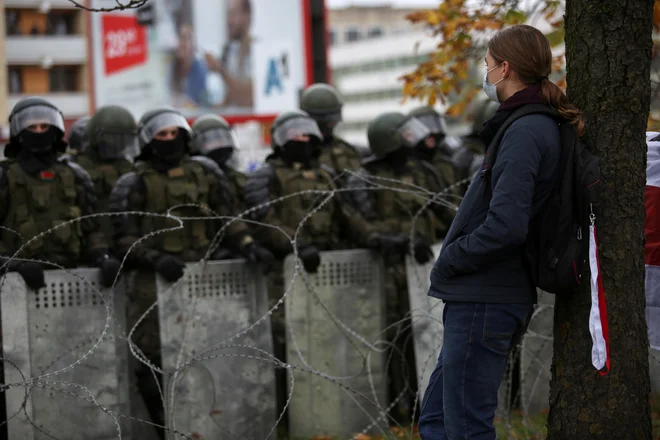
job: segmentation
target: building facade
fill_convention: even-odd
[[[333,83],[344,99],[343,122],[338,128],[339,134],[349,142],[361,146],[367,146],[366,130],[369,122],[384,111],[406,112],[422,104],[417,100],[409,100],[404,103],[402,93],[403,83],[401,76],[414,70],[418,64],[428,59],[428,55],[434,49],[434,41],[424,33],[412,31],[404,34],[388,35],[375,39],[371,39],[345,44],[339,44],[331,47],[329,59],[331,64]],[[438,110],[443,111],[444,107],[439,105]]]
[[[4,51],[4,60],[0,57],[1,74],[0,102],[6,103],[0,109],[0,120],[6,121],[6,114],[22,96],[38,95],[50,100],[61,109],[68,123],[89,112],[90,104],[90,94],[86,32],[88,12],[77,8],[67,0],[1,0],[0,5],[0,12],[4,21],[4,28],[0,35],[3,40],[0,51]],[[7,96],[2,100],[3,88]]]
[[[406,18],[407,15],[419,9],[414,7],[402,8],[395,7],[388,5],[380,6],[351,6],[343,8],[330,9],[328,13],[329,41],[330,45],[339,45],[389,36],[408,33],[414,28]]]

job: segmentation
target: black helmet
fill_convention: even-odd
[[[190,142],[192,135],[192,129],[184,116],[176,110],[170,107],[162,107],[144,113],[139,122],[138,127],[138,136],[141,153],[137,160],[151,160],[153,154],[166,161],[178,161],[186,151],[190,152]],[[183,143],[182,148],[176,147],[174,151],[167,151],[161,149],[159,152],[150,147],[152,143],[156,141],[155,137],[160,132],[171,127],[178,128],[178,136],[176,140]],[[176,144],[171,141],[162,141],[171,146]],[[161,140],[156,143],[160,144]],[[164,147],[161,143],[160,147]]]
[[[143,114],[139,121],[138,128],[138,136],[141,149],[152,141],[157,133],[162,130],[169,127],[177,127],[184,133],[188,140],[192,137],[192,130],[186,118],[179,112],[173,108],[169,107],[160,108],[148,111]]]
[[[90,120],[87,126],[86,133],[90,147],[100,158],[110,160],[137,156],[139,151],[137,136],[137,124],[132,114],[126,109],[122,107],[113,105],[100,108]]]
[[[76,120],[70,129],[67,137],[68,143],[70,149],[76,152],[84,152],[88,145],[88,140],[85,135],[85,130],[88,123],[91,117],[87,115]]]
[[[56,152],[64,152],[67,144],[63,140],[65,132],[64,120],[61,111],[52,103],[42,98],[36,97],[26,97],[17,102],[9,116],[10,134],[10,142],[5,149],[5,156],[14,157],[26,142],[25,137],[29,136],[29,128],[39,126],[48,126],[48,130],[34,135],[43,138],[35,142],[30,141],[30,149],[35,152],[46,152],[52,150]]]
[[[386,112],[376,117],[368,126],[368,137],[370,148],[373,154],[378,157],[383,157],[403,147],[412,148],[431,134],[427,127],[416,118],[411,116],[406,116],[398,112]]]
[[[235,135],[228,122],[223,118],[215,114],[206,114],[197,118],[192,126],[193,138],[192,147],[195,154],[208,155],[210,152],[220,148],[228,148],[235,149],[239,146]]]
[[[298,110],[294,110],[280,114],[274,121],[271,128],[271,137],[273,146],[282,148],[288,142],[293,141],[297,136],[304,135],[310,136],[312,140],[318,143],[323,142],[323,136],[315,120],[310,117],[306,112]]]
[[[409,112],[409,116],[414,116],[428,128],[433,135],[444,137],[447,131],[445,118],[440,114],[431,106],[421,106]]]
[[[304,90],[301,96],[300,105],[301,110],[306,111],[314,120],[327,120],[340,121],[343,104],[342,100],[337,90],[333,87],[324,83],[315,83]]]

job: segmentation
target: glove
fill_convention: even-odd
[[[320,257],[318,249],[312,245],[301,245],[298,249],[298,254],[303,263],[304,268],[306,272],[311,273],[316,273],[317,269],[320,264]]]
[[[417,263],[422,265],[428,263],[434,256],[434,254],[430,244],[426,240],[422,238],[418,238],[414,245],[414,257]]]
[[[24,280],[28,287],[28,288],[36,291],[46,286],[45,282],[43,265],[40,263],[28,261],[11,262],[8,271],[14,271],[19,273]]]
[[[240,251],[241,255],[246,258],[248,262],[256,264],[260,263],[264,265],[264,273],[268,273],[271,269],[274,258],[273,254],[266,248],[254,242],[251,242],[242,247]]]
[[[369,247],[380,250],[381,253],[386,254],[392,254],[405,255],[408,253],[409,243],[409,237],[403,234],[380,234],[376,233],[371,235],[368,240]]]
[[[233,259],[234,258],[234,254],[228,249],[223,247],[220,247],[213,253],[210,259],[214,261]]]
[[[107,255],[103,255],[97,262],[97,267],[100,268],[101,274],[101,285],[107,288],[112,286],[116,277],[119,272],[120,268],[120,262],[115,258],[111,256]]]
[[[172,283],[178,280],[183,276],[185,265],[183,261],[176,257],[169,255],[163,255],[156,261],[155,266],[155,271],[163,277],[168,282]]]

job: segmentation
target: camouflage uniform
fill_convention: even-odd
[[[98,212],[109,212],[109,196],[118,178],[133,169],[133,164],[129,159],[138,148],[136,131],[137,125],[130,111],[118,106],[101,107],[86,124],[82,147],[72,159],[85,169],[93,181],[98,202]],[[104,233],[107,237],[112,237],[112,220],[110,216],[98,218]]]
[[[336,89],[325,83],[316,83],[304,90],[301,96],[300,108],[310,115],[317,123],[323,138],[318,158],[319,164],[325,167],[327,171],[332,170],[335,176],[342,176],[335,182],[339,186],[343,186],[347,178],[344,170],[359,170],[361,157],[357,149],[342,139],[334,135],[334,128],[342,119],[341,111],[344,104]]]
[[[422,264],[430,260],[433,255],[430,246],[445,234],[453,218],[454,210],[435,203],[421,211],[429,199],[448,187],[434,166],[413,156],[411,149],[431,133],[416,117],[407,117],[399,113],[384,113],[370,123],[368,130],[368,136],[373,155],[363,160],[363,170],[348,180],[348,188],[355,208],[377,231],[410,235],[414,226],[414,255],[417,261]],[[405,343],[410,336],[408,317],[409,305],[405,261],[402,255],[386,254],[384,257],[387,271],[385,287],[388,326],[393,325],[386,336],[401,353],[407,349],[408,371],[402,371],[400,354],[393,354],[390,372],[390,401],[404,390],[407,377],[411,392],[399,404],[393,416],[403,422],[412,413],[409,406],[414,400],[415,371],[411,343]],[[389,188],[382,190],[368,190],[363,187],[376,186]],[[414,225],[413,218],[417,215]]]
[[[189,204],[198,205],[178,208],[171,211],[173,216],[202,217],[215,215],[227,216],[232,214],[233,203],[230,199],[227,180],[220,168],[210,159],[200,156],[188,157],[191,129],[183,116],[171,109],[159,109],[147,113],[140,119],[139,138],[142,148],[141,163],[118,180],[111,194],[110,207],[113,212],[136,211],[164,214],[176,205]],[[136,274],[134,285],[129,294],[128,311],[128,327],[132,328],[144,312],[157,301],[154,271],[161,275],[166,281],[173,282],[182,277],[185,263],[198,261],[205,256],[217,230],[218,220],[184,220],[183,228],[158,234],[139,242],[141,238],[156,231],[176,227],[180,224],[172,218],[149,216],[126,215],[113,217],[116,247],[124,256],[135,243],[127,257],[127,265],[142,271]],[[161,364],[158,313],[155,307],[135,331],[135,341],[148,360],[159,368]],[[268,259],[269,253],[256,245],[243,222],[233,222],[225,231],[226,243],[232,250],[254,262]],[[153,382],[149,369],[141,365],[136,372],[139,386],[155,423],[163,423],[162,407],[157,387]],[[173,133],[173,128],[178,128],[175,139],[159,139],[159,133]]]
[[[95,218],[88,218],[67,224],[51,231],[51,229],[66,222],[96,212],[97,203],[92,183],[88,174],[79,166],[57,157],[67,146],[62,140],[64,133],[64,124],[60,111],[48,101],[38,98],[26,98],[17,103],[10,116],[10,141],[5,150],[8,159],[0,164],[0,220],[5,229],[0,230],[0,256],[10,257],[27,242],[39,234],[49,231],[46,235],[33,241],[18,254],[16,258],[35,259],[52,262],[64,267],[70,268],[87,263],[102,268],[102,283],[106,286],[112,285],[120,264],[108,255],[108,243]],[[38,263],[29,263],[15,261],[8,267],[21,273],[30,287],[37,288],[43,285],[43,266]],[[46,131],[39,132],[38,126]]]
[[[444,117],[437,112],[432,106],[424,106],[412,110],[408,115],[415,117],[429,129],[431,135],[426,142],[431,141],[430,147],[425,144],[415,146],[415,156],[420,159],[428,162],[435,167],[446,186],[455,185],[459,180],[459,174],[452,163],[451,158],[455,151],[456,146],[452,142],[453,139],[447,137],[446,132],[446,123]],[[452,188],[451,192],[460,196],[461,188]]]
[[[227,121],[223,118],[214,114],[207,114],[199,117],[192,126],[193,134],[193,151],[215,161],[225,174],[229,183],[229,188],[234,205],[235,214],[245,211],[245,205],[243,191],[248,176],[236,169],[236,152],[239,148],[238,140]]]
[[[245,191],[246,201],[249,207],[255,207],[301,191],[320,191],[327,192],[337,189],[330,174],[315,161],[317,144],[323,138],[317,125],[305,112],[298,111],[281,114],[274,122],[272,132],[275,153],[267,159],[265,165],[249,176]],[[336,249],[343,239],[348,239],[363,247],[380,247],[388,237],[379,235],[365,220],[337,197],[324,204],[313,216],[305,220],[296,238],[296,246],[304,267],[309,272],[315,272],[320,262],[319,252]],[[270,227],[256,227],[255,236],[273,251],[280,260],[293,251],[292,239],[298,226],[310,212],[322,205],[328,194],[310,192],[287,198],[256,210],[252,219],[282,229],[289,237],[284,236],[281,231]],[[284,306],[280,306],[271,317],[274,340],[275,354],[282,362],[286,359]],[[269,288],[271,307],[282,297],[284,283],[281,266],[273,274]],[[286,372],[280,369],[278,374],[279,402],[282,409],[286,400]],[[300,136],[310,137],[307,141],[295,140]]]

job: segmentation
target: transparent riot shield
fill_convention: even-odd
[[[424,395],[430,376],[436,365],[438,356],[442,345],[443,328],[442,321],[442,315],[444,303],[440,300],[428,296],[428,291],[430,284],[430,273],[443,245],[439,243],[432,246],[434,257],[430,262],[423,266],[416,263],[412,256],[406,256],[406,269],[414,344],[415,357],[420,397]]]
[[[444,329],[442,320],[444,305],[443,301],[427,296],[430,285],[430,275],[436,260],[440,253],[442,243],[438,243],[432,246],[434,254],[433,260],[423,266],[416,263],[413,257],[409,255],[406,258],[406,269],[415,354],[415,358],[419,389],[418,396],[420,403],[427,388],[429,379],[436,365],[443,341],[443,333]],[[496,417],[505,417],[509,410],[511,398],[511,383],[512,373],[511,366],[515,363],[516,352],[512,352],[506,374],[499,389],[498,398],[499,405],[496,413]]]
[[[90,439],[107,440],[121,438],[131,439],[129,412],[127,355],[127,344],[119,336],[125,327],[124,300],[124,284],[121,279],[114,289],[101,289],[98,269],[75,269],[70,272],[55,270],[45,271],[46,287],[36,291],[28,289],[20,275],[10,272],[0,282],[0,286],[5,383],[11,386],[5,393],[7,405],[9,438],[22,440],[59,439],[83,440]]]
[[[275,435],[268,436],[276,421],[274,367],[270,354],[273,350],[265,279],[258,268],[248,265],[241,259],[215,262],[188,264],[183,279],[172,285],[157,276],[157,284],[163,368],[166,373],[164,382],[167,426],[193,438],[206,439],[234,438],[247,439],[276,439]],[[175,439],[182,438],[168,430],[168,438]]]
[[[527,414],[535,414],[549,407],[550,368],[553,354],[553,330],[554,308],[554,296],[548,293],[538,289],[538,302],[535,308],[527,330],[521,341],[520,370],[520,388],[522,409]]]
[[[654,396],[660,394],[660,351],[653,348],[649,348],[649,366],[651,385],[651,392]]]
[[[370,432],[380,432],[379,428],[387,427],[387,419],[383,412],[387,407],[386,393],[387,389],[385,343],[375,344],[386,339],[383,332],[385,325],[385,308],[382,264],[376,255],[366,250],[321,252],[321,263],[316,274],[306,274],[301,267],[291,288],[296,266],[296,258],[291,254],[284,262],[285,287],[289,292],[285,304],[287,328],[287,362],[296,368],[292,370],[294,383],[289,408],[289,431],[291,438],[309,438],[322,435],[349,437],[368,428]]]

